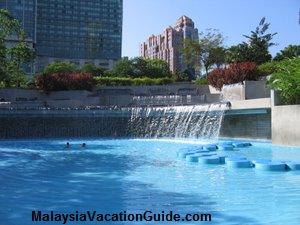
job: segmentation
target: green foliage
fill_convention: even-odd
[[[232,46],[226,50],[226,61],[228,64],[233,63],[237,63],[241,62],[252,61],[251,59],[252,55],[253,55],[249,45],[245,43],[241,43],[243,44],[240,44]]]
[[[174,75],[174,78],[176,82],[184,82],[191,81],[191,75],[189,71],[187,70],[186,70],[182,72],[180,71],[176,71]]]
[[[222,34],[217,31],[218,30],[213,30],[209,29],[207,33],[200,33],[199,43],[202,50],[202,52],[200,55],[200,60],[202,63],[204,67],[206,72],[206,76],[208,75],[208,71],[210,70],[213,65],[215,65],[218,67],[225,62],[225,50],[223,47],[224,38],[223,38]]]
[[[146,59],[139,57],[138,57],[132,59],[128,59],[127,57],[120,60],[119,60],[109,76],[120,77],[141,78],[141,77],[158,78],[167,77],[171,77],[171,73],[170,73],[168,64],[164,61],[159,59]]]
[[[112,75],[116,77],[130,77],[134,76],[134,70],[133,61],[128,58],[129,57],[125,57],[123,58],[117,62],[115,66],[111,72]]]
[[[208,85],[208,81],[206,77],[200,77],[202,78],[198,78],[195,80],[195,84],[198,85]]]
[[[273,37],[278,33],[266,33],[269,28],[270,24],[266,22],[265,18],[262,18],[259,24],[256,28],[255,31],[251,31],[251,35],[242,35],[247,38],[247,42],[244,42],[235,46],[231,46],[227,51],[227,63],[244,62],[250,61],[258,64],[259,65],[266,62],[271,61],[272,57],[268,49],[272,46],[276,44],[272,42]]]
[[[183,54],[185,62],[186,63],[188,67],[194,68],[196,70],[200,70],[201,67],[200,56],[202,52],[202,50],[199,41],[190,39],[185,39],[184,42]]]
[[[207,75],[208,75],[208,72],[212,67],[214,65],[218,67],[225,63],[225,49],[223,46],[224,39],[221,33],[216,30],[209,29],[204,33],[200,33],[199,41],[186,39],[184,42],[184,46],[183,51],[184,58],[187,64],[196,70],[200,70],[202,66],[204,67]]]
[[[21,32],[20,25],[17,19],[13,18],[13,17],[8,11],[4,9],[0,9],[0,40],[2,40],[6,38],[7,36],[15,34],[19,34]]]
[[[81,69],[82,73],[83,72],[92,74],[92,76],[103,76],[105,71],[106,71],[106,69],[99,67],[98,67],[93,64],[85,64]]]
[[[272,62],[269,62],[262,64],[258,66],[258,74],[261,76],[265,76],[270,75],[275,72],[278,71],[278,67],[279,63],[275,61],[270,61]]]
[[[62,73],[72,73],[77,71],[76,65],[72,63],[68,62],[58,61],[56,62],[54,62],[45,67],[42,73],[42,74],[49,75],[47,74]]]
[[[295,104],[300,103],[300,57],[299,57],[292,59],[288,59],[277,62],[275,65],[276,68],[274,72],[271,76],[268,82],[269,86],[274,89],[280,91],[280,95],[283,102],[287,104]]]
[[[153,79],[148,77],[140,78],[119,77],[118,77],[94,77],[94,80],[97,86],[122,86],[135,85],[139,86],[146,85],[162,85],[174,82],[171,78],[157,78]]]
[[[25,35],[19,24],[17,20],[12,17],[8,11],[0,9],[0,85],[3,87],[20,87],[25,85],[27,79],[22,67],[27,63],[29,63],[33,61],[35,57],[35,53],[31,47],[26,43],[25,39]],[[9,48],[6,46],[5,41],[10,35],[17,38],[16,44]]]
[[[275,61],[279,61],[287,58],[292,59],[290,58],[299,57],[300,55],[300,45],[289,45],[286,47],[278,53],[277,54],[274,58]]]

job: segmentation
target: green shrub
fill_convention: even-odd
[[[197,85],[207,85],[208,83],[208,82],[207,78],[203,77],[199,78],[198,78],[193,82]]]
[[[268,84],[272,89],[279,90],[280,92],[280,96],[282,100],[285,104],[295,104],[300,103],[300,57],[296,58],[279,61],[275,64],[276,66],[275,72],[272,74],[268,82]]]
[[[142,78],[137,78],[117,77],[94,77],[94,80],[97,86],[120,86],[133,85],[137,86],[148,85],[164,85],[170,83],[171,83],[174,81],[170,78],[158,78],[154,79],[146,77]]]
[[[107,70],[101,67],[98,67],[93,64],[85,64],[80,70],[82,71],[80,72],[89,73],[93,75],[91,76],[103,76],[105,71]]]
[[[75,64],[69,62],[57,61],[59,62],[54,62],[45,67],[42,73],[45,74],[63,73],[72,73],[77,72],[77,69]]]
[[[271,62],[265,63],[258,66],[257,71],[258,69],[258,74],[261,76],[265,76],[270,75],[275,72],[279,70],[277,69],[281,67],[280,66],[281,61],[273,61]]]

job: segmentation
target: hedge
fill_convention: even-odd
[[[168,84],[174,82],[174,80],[170,78],[158,78],[154,79],[145,77],[143,78],[132,78],[114,77],[94,77],[94,82],[96,85],[97,86],[127,86],[132,85],[136,86],[149,85],[161,85]]]
[[[256,63],[252,62],[243,62],[239,63],[236,63],[230,64],[227,68],[215,69],[209,74],[207,79],[208,79],[209,84],[216,88],[216,89],[221,90],[223,86],[223,85],[227,85],[236,83],[240,83],[246,80],[257,80],[258,76]]]
[[[93,81],[92,76],[90,73],[86,73],[78,72],[73,73],[63,72],[59,72],[61,73],[45,74],[37,75],[35,78],[35,83],[37,88],[44,91],[48,92],[52,91],[73,90],[91,90],[93,86]]]

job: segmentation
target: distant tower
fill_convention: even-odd
[[[170,71],[174,73],[178,71],[182,72],[186,70],[190,72],[191,76],[195,76],[195,71],[187,66],[183,57],[182,51],[184,40],[188,38],[194,40],[198,40],[198,30],[195,26],[193,21],[187,16],[181,16],[177,21],[174,27],[170,27],[166,28],[162,34],[156,36],[154,35],[150,36],[147,41],[142,43],[140,47],[140,56],[146,58],[156,58],[161,59],[165,61],[169,64]]]

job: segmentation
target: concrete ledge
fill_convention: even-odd
[[[270,108],[271,106],[271,102],[270,98],[261,98],[259,99],[243,100],[235,101],[231,101],[231,108],[232,110],[241,109],[253,109],[266,108]]]

